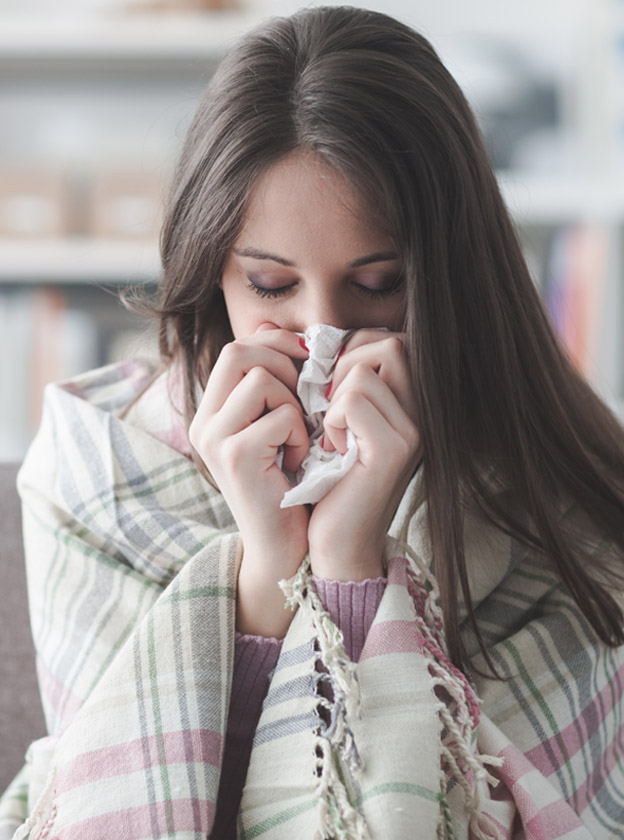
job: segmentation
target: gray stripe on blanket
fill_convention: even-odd
[[[270,689],[266,697],[263,705],[265,708],[275,706],[284,701],[289,701],[312,696],[315,694],[314,683],[311,676],[300,676],[288,681],[281,685]]]
[[[279,657],[275,670],[276,673],[288,667],[304,662],[309,659],[314,655],[314,648],[313,644],[314,640],[311,640],[295,648],[288,650],[282,650]]]
[[[307,730],[311,731],[319,726],[319,719],[317,715],[312,713],[302,715],[294,716],[267,724],[256,730],[253,744],[254,748],[259,745]]]

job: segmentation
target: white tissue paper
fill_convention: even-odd
[[[347,428],[347,450],[343,456],[337,451],[326,452],[321,446],[321,440],[324,432],[323,419],[330,402],[325,395],[332,376],[339,352],[353,331],[339,329],[325,324],[317,324],[308,328],[303,337],[310,354],[303,365],[298,381],[297,392],[305,413],[310,445],[309,452],[295,476],[288,475],[294,486],[286,492],[281,503],[282,508],[303,504],[315,504],[329,492],[357,461],[358,453],[357,443],[352,433]]]

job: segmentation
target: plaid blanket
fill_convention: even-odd
[[[426,521],[422,468],[405,492],[386,541],[388,584],[358,664],[351,662],[311,583],[307,563],[282,586],[295,613],[274,672],[256,733],[238,823],[239,838],[400,838],[554,840],[613,840],[624,837],[623,700],[624,656],[602,644],[551,569],[504,534],[469,516],[465,526],[466,550],[479,622],[493,659],[506,680],[466,679],[447,659]],[[0,802],[0,839],[199,838],[209,836],[214,817],[232,677],[236,575],[242,547],[226,503],[183,454],[184,429],[162,378],[124,415],[124,409],[149,381],[154,367],[140,362],[103,368],[64,385],[47,387],[43,423],[20,474],[32,624],[39,678],[49,735],[31,745],[24,766]],[[586,525],[597,554],[613,551]],[[582,522],[580,513],[572,509],[561,514]]]

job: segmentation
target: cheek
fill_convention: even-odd
[[[225,296],[227,310],[231,328],[235,339],[243,339],[255,333],[260,325],[267,320],[266,315],[261,312],[259,306],[252,300],[250,301],[248,295],[239,293],[232,295]]]
[[[383,303],[381,306],[377,305],[377,326],[381,326],[385,327],[391,331],[398,332],[403,331],[405,322],[406,312],[406,302],[401,295],[397,295],[396,297]]]

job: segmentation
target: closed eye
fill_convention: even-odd
[[[247,275],[248,287],[261,298],[277,298],[286,294],[292,290],[297,285],[297,281],[295,281],[286,285],[277,287],[267,287],[257,282],[253,275]]]
[[[361,283],[354,282],[359,294],[372,299],[381,299],[389,297],[398,293],[402,288],[404,284],[402,275],[393,280],[390,284],[379,287],[368,286]]]

